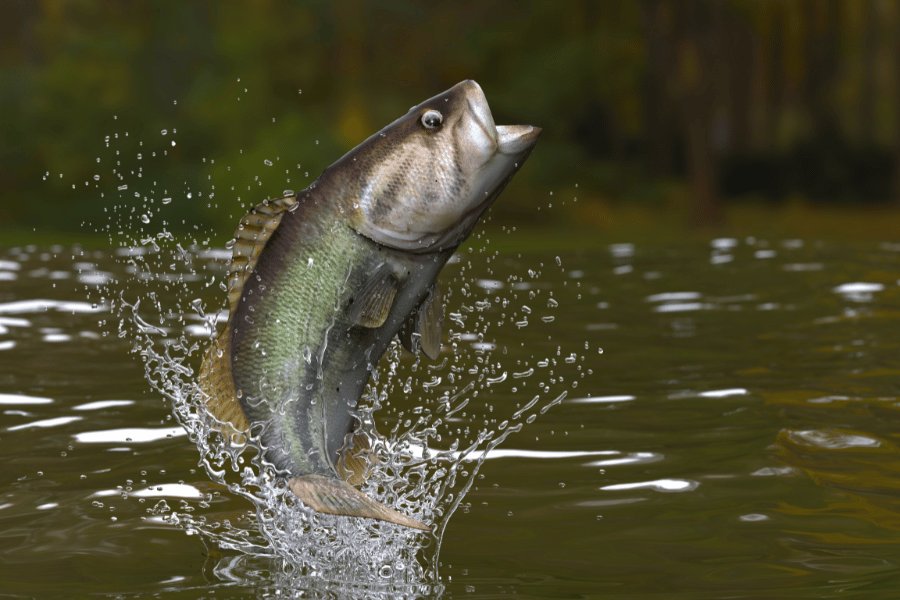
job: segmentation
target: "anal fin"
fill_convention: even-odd
[[[419,521],[396,511],[374,500],[344,481],[319,475],[303,475],[289,480],[289,486],[293,493],[305,504],[317,512],[336,515],[371,518],[429,532],[431,528]]]
[[[366,479],[368,473],[373,465],[379,462],[376,455],[371,451],[371,443],[367,434],[361,431],[348,435],[347,443],[340,451],[335,467],[339,477],[353,485],[361,485]]]

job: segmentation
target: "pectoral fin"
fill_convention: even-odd
[[[348,307],[348,316],[352,322],[363,327],[374,328],[383,325],[389,313],[398,289],[399,281],[387,265],[382,265],[366,282],[359,291],[352,299]]]
[[[429,532],[431,528],[419,521],[396,511],[374,500],[344,481],[319,475],[306,475],[289,479],[289,486],[302,502],[317,512],[338,515],[371,518]]]
[[[398,335],[403,346],[414,355],[420,347],[429,359],[436,360],[440,353],[441,347],[441,334],[443,323],[443,308],[442,297],[438,283],[435,283],[428,295],[399,330]]]

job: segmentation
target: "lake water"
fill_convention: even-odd
[[[171,403],[150,388],[139,356],[142,346],[109,308],[109,300],[143,298],[161,320],[157,329],[204,344],[210,335],[204,320],[184,308],[193,295],[217,309],[224,252],[191,250],[190,269],[142,281],[132,251],[66,247],[0,248],[0,597],[231,598],[260,597],[631,598],[895,598],[900,571],[900,244],[721,239],[661,246],[618,244],[580,253],[547,254],[497,250],[479,241],[444,272],[448,312],[444,356],[459,356],[454,379],[400,356],[395,375],[381,374],[387,401],[374,416],[380,432],[403,431],[406,422],[448,394],[464,391],[471,402],[445,423],[464,441],[486,427],[498,432],[502,420],[523,425],[487,456],[476,475],[474,459],[460,463],[473,485],[440,535],[439,578],[396,589],[386,582],[300,575],[260,541],[255,513],[247,500],[210,481],[195,446],[173,416]],[[216,543],[217,531],[232,537],[246,536],[244,553]]]

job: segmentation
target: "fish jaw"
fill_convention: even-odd
[[[522,165],[536,143],[542,129],[526,125],[496,126],[483,91],[475,81],[467,80],[420,104],[361,144],[323,173],[322,183],[338,192],[335,197],[350,224],[357,232],[382,245],[404,251],[418,253],[452,250],[470,235],[479,219]],[[425,127],[426,116],[440,114],[440,127]]]
[[[497,126],[496,130],[498,137],[498,148],[500,153],[518,158],[530,150],[534,145],[542,130],[537,127],[526,125],[520,125],[516,126]]]

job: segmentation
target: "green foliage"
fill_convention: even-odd
[[[530,2],[468,0],[427,5],[407,0],[368,2],[362,0],[233,2],[211,3],[92,0],[0,4],[0,228],[70,231],[105,218],[98,210],[112,202],[135,203],[135,198],[171,196],[170,227],[190,230],[201,224],[228,231],[243,208],[289,189],[301,190],[337,157],[414,104],[468,77],[484,87],[497,123],[530,123],[544,127],[539,160],[532,160],[504,199],[532,215],[554,189],[586,198],[665,205],[669,180],[685,176],[677,64],[682,40],[681,0]],[[804,97],[804,90],[820,90],[845,144],[893,144],[898,92],[891,73],[899,73],[891,33],[899,15],[896,3],[875,3],[874,21],[861,3],[845,0],[829,3],[841,18],[828,20],[815,0],[796,4],[737,1],[720,4],[714,20],[711,118],[724,119],[725,131],[736,132],[745,112],[753,125],[747,140],[728,138],[718,152],[779,153],[817,133],[817,98]],[[646,150],[659,138],[646,114],[665,109],[672,123],[667,143],[674,149],[672,162],[659,172]],[[647,96],[647,82],[658,75],[649,66],[649,35],[656,35],[672,68],[664,74],[662,99]],[[837,29],[838,54],[832,75],[810,84],[814,66],[827,65],[810,40],[828,39],[829,26]],[[744,68],[755,83],[749,101],[740,103],[730,74]],[[662,30],[647,30],[647,14],[660,7]],[[566,223],[578,214],[559,207],[553,217]],[[870,70],[853,68],[874,61]]]

